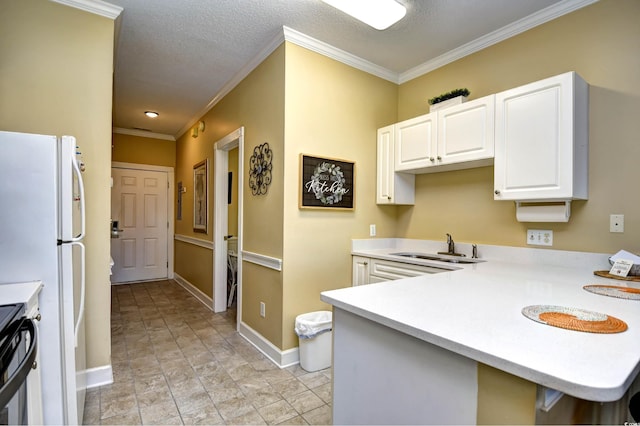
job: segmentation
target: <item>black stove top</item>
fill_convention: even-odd
[[[9,305],[4,305],[0,306],[0,331],[4,330],[16,317],[20,316],[24,308],[23,304],[11,304]]]

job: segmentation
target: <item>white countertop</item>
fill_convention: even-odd
[[[38,280],[39,281],[34,281],[15,283],[0,283],[0,305],[20,303],[26,303],[28,309],[30,304],[37,302],[36,297],[43,286],[42,282]]]
[[[640,287],[640,283],[602,278],[594,275],[592,271],[608,269],[607,255],[522,248],[480,246],[479,253],[487,262],[467,265],[443,264],[461,269],[455,271],[323,292],[320,298],[325,302],[425,341],[547,387],[584,399],[596,401],[614,401],[621,398],[640,370],[640,301],[597,295],[583,290],[584,285],[598,284]],[[591,310],[616,317],[628,323],[628,331],[614,334],[601,334],[572,331],[537,323],[521,315],[522,307],[539,304],[563,306]],[[443,243],[388,239],[386,248],[382,240],[359,245],[354,239],[352,254],[392,260],[402,259],[389,253],[412,250],[433,253],[445,248]],[[456,244],[461,252],[470,252],[470,245]],[[444,266],[439,262],[423,261],[414,263]]]

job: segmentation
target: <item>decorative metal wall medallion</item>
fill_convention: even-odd
[[[273,154],[267,142],[263,143],[263,144],[256,146],[250,159],[249,185],[253,195],[265,195],[272,179],[271,170],[272,172],[272,160]]]

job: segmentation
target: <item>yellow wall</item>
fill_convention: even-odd
[[[213,297],[213,286],[212,288],[213,276],[212,260],[213,256],[211,250],[195,245],[178,240],[176,239],[174,247],[175,256],[174,261],[175,265],[181,265],[179,272],[175,268],[182,278],[193,284],[197,288],[209,297]]]
[[[0,2],[0,112],[0,128],[11,131],[59,135],[68,134],[76,137],[87,166],[83,175],[86,189],[87,224],[86,251],[86,310],[87,368],[110,365],[110,303],[110,284],[109,275],[110,241],[108,228],[110,199],[111,115],[114,24],[113,20],[84,12],[46,0],[8,0]]]
[[[368,224],[376,223],[379,237],[401,237],[443,240],[448,231],[458,241],[515,246],[525,246],[526,228],[541,228],[541,224],[518,224],[513,203],[493,201],[493,167],[416,176],[416,205],[412,207],[376,206],[375,201],[376,128],[428,112],[427,98],[455,88],[468,87],[476,98],[574,69],[590,83],[590,200],[572,203],[572,216],[569,224],[543,224],[544,228],[554,230],[554,249],[613,252],[621,248],[640,252],[639,242],[633,238],[640,226],[640,215],[629,184],[623,184],[624,195],[613,187],[617,181],[640,182],[636,165],[640,145],[633,143],[639,129],[640,56],[634,43],[640,38],[640,30],[633,18],[640,15],[640,4],[632,0],[604,0],[398,86],[287,42],[279,48],[204,117],[208,129],[196,140],[187,132],[177,142],[176,179],[191,185],[193,164],[206,158],[213,160],[212,143],[243,125],[246,133],[244,157],[245,183],[253,147],[267,141],[274,152],[273,182],[266,196],[252,196],[246,182],[244,188],[244,250],[283,259],[282,273],[244,262],[243,274],[243,321],[282,350],[298,346],[293,327],[296,314],[327,308],[318,298],[322,290],[351,285],[350,239],[368,237]],[[299,210],[298,205],[300,153],[356,161],[356,208],[352,211]],[[183,220],[176,223],[176,233],[195,236],[191,229],[192,202],[189,189],[184,200]],[[612,213],[625,213],[625,234],[608,233],[608,216]],[[266,318],[259,317],[259,302],[266,302]],[[176,262],[176,272],[189,265]],[[209,183],[213,189],[213,167]]]
[[[428,112],[427,99],[454,88],[467,87],[471,92],[471,99],[480,97],[568,71],[574,70],[590,84],[590,124],[589,201],[573,201],[570,222],[563,224],[520,223],[516,221],[514,203],[493,201],[493,167],[416,176],[416,206],[399,208],[398,237],[444,240],[446,233],[451,233],[456,241],[515,246],[526,246],[526,229],[550,229],[554,231],[554,249],[615,253],[621,249],[640,252],[640,204],[634,195],[640,178],[640,146],[637,142],[640,126],[640,54],[637,44],[640,39],[640,3],[636,0],[603,0],[592,5],[550,22],[401,85],[399,92],[398,118],[402,120]],[[609,214],[620,213],[625,214],[625,234],[609,233]]]
[[[175,167],[176,159],[176,142],[169,140],[144,137],[117,133],[113,133],[112,146],[112,161],[170,167]]]
[[[477,425],[502,425],[535,424],[536,416],[536,401],[537,385],[531,382],[478,362],[478,388],[477,411]]]
[[[197,138],[192,138],[189,131],[177,140],[176,169],[176,181],[183,181],[189,186],[183,201],[183,221],[176,221],[176,233],[213,241],[212,225],[214,204],[214,143],[244,125],[245,132],[244,161],[244,232],[243,236],[244,250],[277,258],[282,258],[282,223],[284,127],[284,46],[276,50],[202,118],[206,123],[206,130]],[[281,304],[282,296],[281,273],[245,262],[243,272],[243,321],[274,343],[281,341],[281,315],[276,307]],[[207,157],[210,165],[210,182],[209,234],[193,234],[192,228],[192,166]],[[273,181],[266,195],[253,196],[248,186],[249,160],[255,146],[268,142],[273,152]],[[176,272],[181,275],[191,267],[191,260],[179,254],[181,246],[176,244]],[[259,317],[258,305],[261,300],[268,305],[266,318]],[[195,282],[196,287],[212,286],[211,282],[205,283]],[[227,205],[226,191],[220,198]],[[233,153],[229,158],[233,162]]]
[[[396,119],[397,97],[397,85],[371,75],[293,44],[286,43],[286,106],[285,129],[286,135],[284,195],[283,318],[283,342],[273,342],[284,349],[298,346],[298,339],[293,330],[296,315],[307,312],[331,308],[320,300],[320,291],[351,286],[351,238],[368,238],[370,224],[376,224],[379,237],[395,237],[396,208],[379,207],[375,204],[376,186],[376,129]],[[299,157],[301,153],[322,157],[341,159],[355,162],[355,208],[351,211],[310,210],[298,208],[300,187]]]

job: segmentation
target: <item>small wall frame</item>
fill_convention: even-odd
[[[194,203],[193,212],[193,228],[195,232],[208,233],[208,158],[196,164],[193,168],[193,176],[194,180],[193,191],[194,195],[193,196]]]

